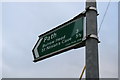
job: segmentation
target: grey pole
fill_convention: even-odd
[[[86,37],[87,35],[86,42],[86,80],[99,80],[99,68],[98,53],[98,46],[97,31],[97,13],[96,4],[96,0],[86,0]]]

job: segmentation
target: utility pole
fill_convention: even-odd
[[[96,4],[96,0],[86,0],[86,80],[99,80],[99,67],[98,52],[98,44],[97,29],[97,13]]]

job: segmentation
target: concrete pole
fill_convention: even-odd
[[[86,80],[99,80],[99,68],[98,53],[98,46],[97,31],[97,13],[96,4],[96,0],[86,0],[86,37],[87,35],[86,42]]]

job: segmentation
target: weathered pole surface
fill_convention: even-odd
[[[86,37],[87,35],[86,42],[86,80],[99,80],[99,67],[98,52],[98,45],[97,30],[97,13],[96,4],[96,0],[86,0]]]

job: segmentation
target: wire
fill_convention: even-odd
[[[81,80],[86,68],[86,65],[85,65],[80,76],[79,80]]]
[[[105,18],[107,12],[110,4],[111,0],[109,0],[109,2],[107,6],[106,10],[103,16],[103,18],[100,24],[100,26],[98,30],[98,34],[100,31]]]

